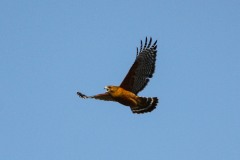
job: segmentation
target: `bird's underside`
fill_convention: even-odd
[[[144,46],[141,40],[141,44],[140,49],[139,51],[137,47],[137,54],[136,59],[134,63],[130,69],[128,73],[120,85],[121,86],[107,86],[105,87],[106,91],[105,93],[99,94],[92,96],[85,96],[87,95],[80,93],[82,92],[77,92],[78,96],[85,99],[86,98],[92,98],[100,100],[111,101],[119,102],[119,103],[130,107],[133,113],[143,113],[150,112],[156,108],[158,102],[158,98],[156,97],[140,97],[136,95],[146,86],[153,74],[155,69],[156,56],[157,50],[157,41],[156,41],[151,45],[152,41],[151,37],[148,43],[147,37]]]

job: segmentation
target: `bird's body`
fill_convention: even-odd
[[[158,101],[157,97],[152,97],[154,98],[148,97],[140,97],[131,92],[124,89],[118,86],[108,86],[104,88],[106,89],[108,94],[112,97],[114,101],[118,102],[123,105],[128,106],[132,108],[133,113],[143,113],[148,111],[149,112],[153,110],[158,102]]]
[[[137,57],[134,63],[126,76],[120,86],[107,86],[104,88],[108,91],[106,93],[100,94],[93,96],[87,96],[79,92],[76,93],[82,98],[93,98],[101,100],[111,101],[115,101],[126,106],[130,107],[133,113],[143,113],[150,112],[155,109],[158,102],[158,98],[156,97],[139,97],[137,94],[146,86],[153,74],[155,69],[156,54],[157,52],[156,47],[157,49],[157,44],[156,46],[157,41],[152,45],[151,46],[152,39],[151,37],[149,43],[147,43],[147,37],[143,48],[141,40],[141,47],[139,53],[137,48]]]
[[[126,106],[136,106],[138,104],[137,99],[138,98],[135,94],[120,87],[116,86],[106,86],[108,87],[104,87],[108,90],[108,92],[114,100]],[[112,91],[110,90],[114,89],[114,91]]]

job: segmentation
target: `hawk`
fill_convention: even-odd
[[[158,102],[158,97],[141,97],[137,95],[140,91],[144,89],[144,88],[152,77],[155,69],[156,56],[157,52],[157,39],[152,45],[152,38],[148,41],[147,36],[144,45],[141,40],[140,51],[137,47],[137,53],[135,61],[124,79],[120,85],[121,86],[114,86],[110,85],[105,87],[106,91],[105,93],[99,94],[92,96],[87,96],[78,91],[77,94],[78,96],[85,99],[88,98],[92,98],[100,100],[111,101],[119,102],[119,103],[130,107],[132,112],[137,114],[149,112],[153,111],[156,107]]]

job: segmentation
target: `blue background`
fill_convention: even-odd
[[[188,0],[181,1],[175,0],[130,0],[126,1],[94,0],[1,0],[0,5],[0,141],[0,159],[5,160],[88,160],[97,159],[120,160],[124,159],[157,160],[163,159],[174,160],[240,160],[240,155],[240,27],[240,0],[204,0],[200,1]],[[117,103],[93,100],[84,100],[75,95],[77,91],[92,95],[104,92],[104,85],[119,85],[135,59],[136,49],[140,44],[140,39],[144,40],[146,36],[152,36],[154,40],[158,39],[158,54],[155,74],[146,88],[138,95],[143,96],[156,96],[160,98],[160,102],[156,110],[148,114],[140,115],[131,114],[130,109]]]

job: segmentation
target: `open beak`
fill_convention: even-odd
[[[109,90],[109,89],[106,85],[104,88],[106,91],[107,93]]]

